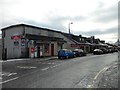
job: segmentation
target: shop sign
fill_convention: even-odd
[[[31,53],[34,53],[35,49],[35,48],[32,47],[31,49]]]
[[[71,44],[71,47],[77,47],[79,45],[75,44]]]
[[[26,44],[26,42],[25,38],[21,38],[21,46],[25,46]]]
[[[14,41],[14,46],[18,46],[19,45],[19,41]]]
[[[33,40],[32,40],[30,40],[28,41],[30,45],[35,43],[34,42]]]
[[[22,37],[19,35],[14,35],[16,36],[11,36],[11,39],[16,40],[20,39]]]

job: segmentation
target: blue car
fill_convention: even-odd
[[[69,49],[61,49],[63,50],[59,50],[58,53],[58,58],[60,59],[65,58],[69,59],[68,58],[76,57],[74,53]]]

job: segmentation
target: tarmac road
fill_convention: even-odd
[[[39,59],[33,60],[20,61],[12,62],[3,62],[2,66],[2,70],[3,70],[1,74],[2,80],[2,82],[0,82],[1,83],[3,88],[91,88],[93,84],[93,81],[97,80],[97,79],[102,70],[103,72],[108,66],[110,64],[113,62],[118,60],[118,53],[113,53],[109,54],[97,55],[93,55],[82,57],[80,57],[62,60],[55,59],[55,60],[40,61]]]

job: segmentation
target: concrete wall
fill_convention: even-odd
[[[2,45],[0,45],[0,61],[2,58]]]
[[[63,44],[63,48],[69,48],[67,49],[71,48],[72,49],[70,45],[72,44],[76,44],[72,41],[68,39],[70,38],[68,38],[61,33],[52,31],[50,29],[50,31],[37,28],[34,28],[26,26],[17,26],[19,27],[15,27],[9,28],[5,30],[3,31],[5,31],[5,35],[4,40],[5,41],[4,44],[5,47],[3,48],[7,48],[7,58],[17,58],[21,57],[21,48],[23,48],[21,45],[21,39],[18,40],[19,44],[17,47],[14,45],[14,41],[16,40],[11,39],[11,36],[20,35],[22,35],[25,29],[25,34],[30,34],[37,35],[48,36],[62,38],[66,41],[68,42]],[[53,42],[54,44],[54,51],[55,49],[54,55],[57,55],[57,52],[59,48],[57,44],[57,42]],[[50,48],[49,48],[50,50],[49,51],[51,52],[51,45],[50,43]],[[48,56],[52,54],[48,53]],[[44,49],[44,44],[43,47]]]
[[[15,27],[9,28],[5,30],[4,29],[5,34],[4,41],[4,50],[6,47],[7,51],[7,58],[17,58],[21,56],[21,39],[17,40],[19,43],[19,45],[17,46],[14,45],[15,40],[11,39],[11,36],[20,35],[24,34],[23,33],[23,29],[24,30],[22,26],[20,27]]]
[[[25,33],[28,34],[38,35],[45,36],[53,37],[57,37],[61,38],[60,35],[61,37],[60,33],[49,30],[50,31],[41,29],[29,27],[25,27]]]
[[[0,61],[2,58],[2,39],[0,39]]]

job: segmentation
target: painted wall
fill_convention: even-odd
[[[21,44],[21,39],[18,39],[19,45],[15,46],[14,42],[16,41],[10,38],[13,36],[18,35],[22,35],[23,34],[23,30],[24,30],[22,26],[21,27],[19,26],[20,27],[15,27],[4,30],[5,33],[5,37],[3,38],[4,40],[4,48],[7,48],[7,58],[14,58],[22,56],[21,55],[21,45],[20,42]]]
[[[0,45],[0,61],[2,58],[2,45]]]
[[[50,31],[36,28],[29,27],[25,27],[25,33],[28,34],[38,35],[45,36],[53,37],[57,37],[61,38],[61,33],[55,32],[51,30]]]
[[[2,39],[0,39],[0,60],[2,60]]]
[[[11,39],[12,36],[18,35],[22,35],[24,32],[25,29],[25,34],[30,34],[37,35],[48,36],[62,38],[66,41],[68,42],[64,44],[63,43],[63,48],[68,48],[68,49],[70,48],[70,44],[73,43],[75,43],[71,41],[61,33],[52,31],[44,30],[38,28],[34,28],[26,26],[18,26],[16,27],[9,28],[5,30],[3,31],[5,31],[5,35],[4,40],[5,41],[4,44],[4,48],[7,48],[7,58],[17,58],[21,57],[21,52],[23,51],[21,51],[23,47],[21,45],[21,39],[17,40],[19,43],[19,45],[17,46],[14,45],[15,40]],[[54,48],[55,52],[54,50],[54,55],[57,55],[57,53],[60,47],[58,47],[58,43],[56,42],[51,42],[54,44]],[[50,49],[49,47],[49,53],[45,53],[44,55],[46,56],[50,56],[51,54],[51,44],[49,45]],[[44,46],[43,44],[43,48],[44,50]]]

